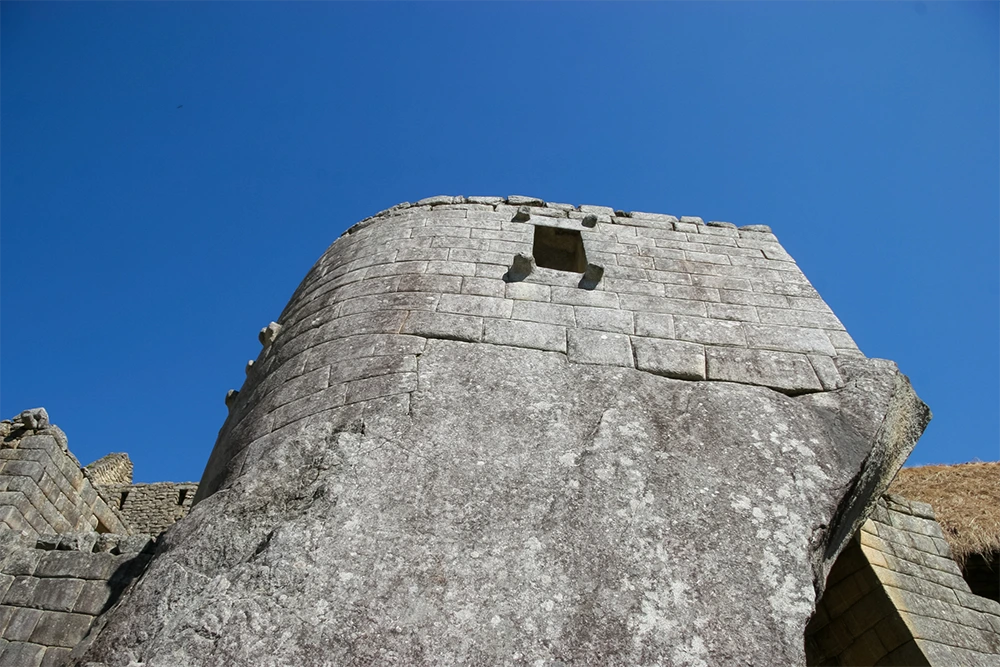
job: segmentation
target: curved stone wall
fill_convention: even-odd
[[[792,395],[834,389],[843,384],[833,358],[862,356],[851,337],[765,225],[744,226],[671,215],[616,211],[608,207],[555,204],[528,197],[441,197],[393,207],[350,228],[314,265],[279,318],[280,332],[251,367],[201,482],[197,499],[204,498],[240,472],[254,444],[261,449],[298,428],[305,417],[345,424],[390,406],[405,412],[409,395],[416,387],[416,361],[429,337],[560,352],[572,363],[630,367],[671,378],[726,381],[767,386]],[[509,270],[518,254],[532,256],[536,226],[580,234],[588,263],[603,268],[603,276],[589,289],[580,286],[583,273],[536,267],[525,277]]]
[[[165,532],[147,572],[101,620],[79,659],[113,666],[435,664],[804,664],[804,631],[832,564],[919,437],[930,415],[892,362],[865,358],[767,229],[519,198],[435,198],[391,209],[356,225],[330,247],[304,280],[277,321],[260,333],[264,348],[241,390],[226,397],[231,409],[188,516]]]

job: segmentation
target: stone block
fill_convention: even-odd
[[[353,381],[347,384],[347,390],[345,402],[348,404],[375,398],[414,391],[417,387],[417,373],[402,373],[386,375]]]
[[[707,351],[707,379],[765,386],[787,393],[792,394],[821,391],[823,388],[806,355],[765,350],[750,350],[737,348],[709,347]]]
[[[562,287],[554,286],[550,288],[551,302],[561,304],[613,308],[619,308],[619,295],[613,292],[598,290],[583,290],[576,287]]]
[[[554,303],[545,303],[530,301],[512,301],[512,309],[510,317],[515,320],[519,320],[571,327],[576,325],[575,311],[571,306]]]
[[[678,341],[644,338],[636,336],[631,339],[635,349],[637,369],[672,378],[691,380],[704,380],[706,376],[705,369],[705,348],[697,344]]]
[[[505,293],[505,297],[509,299],[545,302],[551,302],[551,286],[522,282],[506,283]]]
[[[677,339],[703,344],[746,347],[747,342],[742,323],[726,320],[716,320],[704,318],[696,318],[678,315],[673,318],[675,334]]]
[[[562,352],[566,352],[566,327],[525,321],[486,319],[485,324],[484,342],[494,344]]]
[[[501,280],[476,277],[466,277],[462,279],[461,293],[464,294],[501,298],[505,297],[507,283]]]
[[[0,601],[5,596],[11,585],[14,582],[15,578],[13,575],[4,574],[0,574]]]
[[[713,319],[718,319],[752,323],[759,322],[758,317],[756,313],[756,309],[752,306],[723,303],[708,303],[708,316]]]
[[[416,357],[412,355],[385,355],[379,356],[352,358],[345,358],[331,366],[329,380],[331,385],[383,375],[395,373],[416,372]]]
[[[106,581],[85,581],[72,611],[76,613],[88,614],[95,616],[103,612],[111,596],[111,589]]]
[[[28,641],[34,631],[37,624],[43,613],[41,610],[34,609],[23,607],[16,607],[11,616],[4,631],[4,639],[13,642],[24,642]]]
[[[430,275],[471,276],[476,275],[476,265],[474,262],[449,260],[447,261],[431,261],[427,263],[426,272]]]
[[[39,667],[64,667],[69,664],[69,659],[73,650],[69,648],[51,647],[47,647]]]
[[[514,302],[508,299],[458,294],[446,294],[441,297],[437,311],[442,312],[481,317],[507,318],[511,317],[511,312]]]
[[[577,329],[568,331],[568,342],[567,353],[570,361],[575,363],[633,367],[634,361],[629,337],[625,335]]]
[[[20,534],[36,534],[37,532],[20,511],[18,508],[10,505],[0,506],[0,522],[10,530]]]
[[[796,327],[817,328],[840,330],[844,328],[840,321],[831,313],[798,310],[770,308],[761,306],[758,310],[758,315],[762,323],[769,324],[777,324]]]
[[[30,548],[17,548],[10,553],[3,565],[3,573],[15,576],[30,576],[34,574],[38,564],[43,556],[46,552],[41,550]]]
[[[637,312],[646,312],[707,317],[707,303],[692,300],[630,294],[620,294],[620,308]]]
[[[86,615],[51,611],[45,611],[32,632],[30,641],[47,646],[74,648],[83,638],[89,629],[93,619],[90,615]]]
[[[546,205],[544,200],[534,197],[519,195],[510,195],[505,199],[508,206],[519,206],[542,207]]]
[[[36,570],[36,577],[68,577],[91,580],[107,580],[115,570],[120,563],[119,559],[109,553],[89,553],[54,551],[45,553]]]
[[[400,275],[395,289],[400,292],[456,293],[460,293],[462,278],[459,276],[452,276],[428,274]]]
[[[672,315],[639,312],[635,314],[635,331],[636,335],[650,337],[672,339],[676,337]]]
[[[12,476],[22,476],[32,479],[36,484],[41,480],[44,473],[44,468],[42,464],[37,461],[25,460],[8,460],[4,464],[0,474]]]
[[[401,334],[413,334],[429,338],[441,338],[474,342],[481,341],[483,329],[483,319],[479,317],[435,312],[411,312],[402,327]]]
[[[845,383],[835,363],[831,357],[819,354],[810,354],[808,357],[818,378],[823,386],[824,390],[835,390],[843,387]]]
[[[823,330],[764,324],[747,324],[745,328],[749,346],[758,349],[767,349],[780,351],[810,353],[826,355],[832,357],[837,353]]]
[[[609,308],[599,308],[584,306],[574,306],[577,327],[628,334],[634,333],[633,312]]]
[[[59,611],[72,611],[84,585],[84,581],[79,579],[62,578],[39,580],[31,599],[29,606],[46,610]]]
[[[726,288],[720,290],[720,302],[757,307],[784,308],[788,307],[787,297],[781,295],[769,294],[745,291],[741,289],[732,289]]]
[[[19,641],[11,641],[3,648],[3,652],[0,655],[0,667],[40,667],[46,647],[35,644]]]
[[[3,604],[21,607],[29,606],[33,598],[35,589],[38,585],[39,579],[31,576],[17,576],[11,583],[3,598]]]
[[[17,607],[6,605],[0,605],[0,638],[4,637],[4,631],[10,619],[17,608]]]

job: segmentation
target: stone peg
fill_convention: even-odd
[[[35,430],[47,427],[49,424],[49,418],[47,412],[44,408],[35,408],[23,411],[14,418],[14,422],[21,424],[23,428]]]
[[[272,344],[280,332],[282,326],[273,321],[261,330],[258,337],[261,344],[266,349]]]
[[[238,390],[231,389],[226,393],[225,401],[227,408],[232,409],[233,406],[238,398],[239,392]]]
[[[254,364],[254,360],[248,360],[248,361],[245,367],[245,373],[248,378],[250,374]]]
[[[507,282],[517,282],[522,281],[531,274],[535,267],[535,261],[533,257],[521,253],[516,254],[512,263],[507,272],[502,278]]]
[[[582,220],[582,225],[586,227],[591,228],[595,227],[598,221],[598,217],[594,214],[587,214]]]
[[[524,222],[529,220],[531,216],[529,206],[523,205],[518,207],[518,208],[511,221]]]
[[[592,263],[588,263],[587,267],[582,277],[578,286],[583,289],[590,290],[595,289],[602,278],[604,274],[604,267]]]

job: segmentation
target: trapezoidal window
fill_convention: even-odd
[[[579,230],[572,230],[542,226],[534,226],[533,255],[537,266],[557,270],[578,273],[584,273],[587,268],[587,261],[581,234]]]

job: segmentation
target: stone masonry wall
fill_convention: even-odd
[[[282,345],[269,346],[278,328],[272,328],[261,356],[250,366],[243,389],[228,396],[231,411],[203,477],[199,499],[239,474],[250,445],[266,448],[270,438],[288,437],[304,417],[330,410],[330,423],[347,423],[384,412],[385,404],[405,412],[416,381],[416,361],[429,337],[561,352],[571,363],[617,365],[678,379],[726,381],[767,386],[792,395],[840,388],[842,379],[833,359],[863,354],[766,225],[744,227],[694,218],[551,203],[528,197],[437,197],[394,207],[352,227],[330,247],[305,278],[278,321]],[[581,288],[581,274],[537,267],[525,277],[510,269],[517,255],[532,255],[535,226],[580,232],[588,262],[604,269],[598,280]],[[345,362],[334,367],[322,362],[332,351]]]
[[[127,534],[129,530],[118,512],[101,498],[75,458],[67,449],[65,435],[57,428],[48,424],[46,414],[44,423],[30,429],[22,422],[4,422],[4,437],[0,445],[0,523],[19,533],[34,536],[50,533],[80,532],[93,530]]]
[[[115,485],[127,485],[132,483],[133,465],[130,459],[126,453],[111,453],[86,466],[87,472],[93,484],[98,486]]]
[[[1000,665],[1000,604],[972,594],[953,558],[930,506],[890,495],[879,501],[872,518],[867,521],[831,571],[826,590],[806,633],[811,665],[927,665],[983,667]]]
[[[116,503],[124,518],[134,531],[156,537],[186,515],[191,508],[197,489],[197,483],[185,483],[159,482],[161,483],[98,486],[98,489],[111,505]]]
[[[144,550],[150,542],[117,537],[111,540],[98,540],[97,535],[78,535],[73,539],[45,539],[35,542],[5,531],[0,538],[0,667],[61,667],[68,663],[71,652],[87,635],[96,617],[116,602],[124,588],[145,569],[150,557]]]

